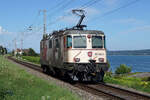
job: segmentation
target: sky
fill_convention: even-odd
[[[63,29],[67,27],[71,28],[71,27],[76,25],[79,19],[80,18],[72,14],[71,11],[73,9],[82,8],[84,4],[92,1],[92,0],[2,0],[0,2],[0,45],[6,46],[10,50],[14,49],[14,43],[16,38],[17,48],[21,48],[21,40],[23,40],[23,48],[32,48],[38,52],[40,52],[40,41],[42,37],[43,31],[43,14],[42,10],[45,9],[47,10],[46,15],[47,33],[50,33],[55,30]],[[100,30],[104,32],[106,36],[106,44],[108,50],[133,50],[146,49],[150,49],[150,12],[149,14],[150,6],[150,0],[137,0],[137,2],[133,2],[136,0],[94,0],[92,2],[96,1],[95,3],[85,6],[85,12],[86,17],[82,23],[87,25],[86,29],[93,30]],[[27,30],[31,26],[33,30]]]

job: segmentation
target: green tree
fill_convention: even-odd
[[[3,48],[4,47],[0,46],[0,54],[3,54]]]
[[[7,49],[5,48],[3,48],[4,52],[4,54],[7,54]]]
[[[1,55],[5,54],[5,50],[2,45],[1,47],[0,45],[0,54],[3,54]]]
[[[37,53],[31,48],[29,48],[28,56],[37,56]]]
[[[27,53],[25,52],[22,53],[23,56],[27,56]]]
[[[15,53],[14,49],[11,53],[12,56],[14,56],[14,51]]]

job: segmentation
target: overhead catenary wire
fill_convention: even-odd
[[[87,2],[80,7],[76,9],[84,9],[88,7],[93,5],[94,4],[99,2],[103,0],[89,0],[91,1]],[[51,16],[55,15],[53,14],[57,12],[57,10],[62,10],[66,8],[70,3],[73,3],[71,2],[75,0],[71,0],[67,2],[66,3],[56,10],[54,10],[54,11],[47,16],[50,17],[50,14],[52,15]],[[56,19],[55,21],[51,22],[48,24],[46,25],[48,26],[56,24],[57,22],[65,18],[68,14],[65,14],[67,15],[63,15],[62,17]],[[43,28],[40,27],[37,31],[41,30]]]
[[[36,16],[34,20],[33,19],[33,23],[29,26],[32,26],[36,23],[38,18],[40,15],[40,11],[39,11]]]
[[[29,25],[29,27],[33,27],[34,25],[37,20],[37,19],[41,14],[39,13],[43,10],[39,10],[37,15],[35,19],[31,25]],[[52,8],[54,12],[54,8],[55,9],[65,1],[63,0],[56,5],[48,9],[47,12],[49,12]],[[39,25],[39,24],[38,23],[38,25]]]
[[[46,11],[49,12],[52,10],[56,9],[61,5],[66,2],[63,1],[65,0],[60,0],[58,1],[62,1],[58,3],[52,7],[51,7]]]
[[[80,9],[85,7],[94,1],[96,0],[91,0],[85,3],[86,4],[81,5]]]
[[[67,13],[62,16],[58,18],[54,21],[47,24],[47,26],[51,26],[55,24],[59,21],[63,20],[66,16],[70,15],[70,13]],[[41,30],[42,30],[43,27],[39,27],[36,31],[37,32]]]
[[[112,13],[117,11],[130,5],[140,0],[135,0],[132,2],[130,2],[120,7],[113,10],[107,12],[100,16],[101,17],[105,16]],[[101,0],[90,0],[90,1],[82,5],[80,8],[84,9],[90,6],[91,6],[96,3],[100,1],[103,1]],[[59,21],[65,18],[67,16],[65,15],[63,16],[58,18],[54,21],[49,23],[47,26],[53,25],[57,23]],[[63,5],[59,8],[57,10],[61,9],[62,7],[64,10],[64,6],[65,6],[72,1],[72,0],[68,2]],[[37,31],[39,31],[43,28],[41,27],[36,30]],[[60,3],[61,3],[61,2],[60,1]],[[95,19],[96,19],[96,18],[95,17]]]
[[[74,3],[72,2],[76,0],[70,0],[66,2],[64,2],[64,3],[59,6],[61,7],[57,7],[57,9],[52,11],[50,14],[49,13],[47,17],[51,17],[55,15],[57,13],[63,10],[67,7],[72,3]]]
[[[48,15],[48,17],[52,16],[50,17],[54,16],[54,12],[55,13],[66,8],[69,4],[70,4],[75,0],[69,0],[69,1],[65,3],[64,1],[62,2],[61,1],[58,5],[57,3],[58,6],[60,3],[63,3],[63,6],[62,4],[59,8],[57,7],[59,9],[54,10],[53,11],[53,12]],[[54,21],[47,24],[47,26],[53,25],[57,23],[59,21],[65,18],[65,16],[66,16],[70,13],[66,13],[68,14],[65,14],[62,16],[58,18]],[[36,31],[36,32],[41,30],[42,28],[43,27],[39,27]],[[51,15],[50,16],[50,14],[51,14]]]
[[[94,4],[99,2],[103,0],[92,0],[84,4],[79,8],[77,9],[85,9],[93,5]]]
[[[38,13],[33,21],[34,22],[27,27],[22,30],[23,31],[18,32],[17,38],[19,34],[20,36],[23,34],[26,38],[27,37],[33,35],[33,33],[36,33],[42,29],[44,27],[40,27],[36,29],[36,31],[33,30],[33,28],[35,24],[36,23],[38,18],[40,15],[39,11]],[[67,2],[66,2],[63,0],[62,1],[57,4],[58,5],[52,6],[54,7],[50,9],[57,9],[52,11],[54,12],[52,13],[53,15],[59,11],[64,9],[71,3],[73,3],[71,2],[75,0],[70,0]],[[48,26],[52,24],[54,24],[58,21],[64,18],[66,16],[62,16],[61,18],[56,19],[56,21],[54,21],[48,24]],[[29,29],[29,28],[31,28],[30,32]],[[20,34],[18,33],[22,33]],[[49,10],[48,11],[49,13]]]
[[[89,0],[91,1],[87,2],[80,7],[76,9],[84,9],[88,7],[93,5],[94,4],[99,2],[103,0]],[[57,19],[53,22],[49,23],[48,26],[50,25],[54,25],[55,24],[59,21],[65,18],[66,14],[65,16],[61,16],[63,17]],[[65,5],[66,6],[62,6],[62,10],[63,9],[67,6]],[[67,3],[67,4],[68,5],[70,2]]]
[[[125,8],[138,2],[139,1],[141,0],[133,0],[135,1],[128,2],[128,3],[121,6],[117,8],[110,11],[106,12],[99,16],[95,18],[94,18],[93,22],[97,20],[100,20],[98,19],[108,15],[116,12],[120,10],[121,9]]]

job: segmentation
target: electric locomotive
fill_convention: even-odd
[[[84,17],[85,17],[84,12],[83,10],[73,10],[73,14],[74,13],[80,16],[81,18],[79,22],[75,27],[68,29],[56,31],[50,34],[44,34],[42,39],[40,43],[40,56],[41,68],[42,66],[44,72],[49,74],[56,75],[60,77],[66,77],[73,80],[77,79],[80,81],[91,81],[98,82],[103,81],[103,78],[105,73],[108,69],[107,58],[106,53],[105,36],[104,32],[96,30],[84,30],[84,27],[86,27],[86,25],[81,25],[81,23]],[[78,14],[81,13],[82,15]]]

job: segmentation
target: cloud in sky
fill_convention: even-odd
[[[11,33],[6,30],[1,26],[0,27],[0,34],[6,34]]]
[[[0,35],[3,31],[3,30],[1,26],[0,27]]]
[[[86,11],[86,15],[89,17],[94,16],[100,14],[100,10],[99,10],[95,8],[86,8],[85,11]]]

